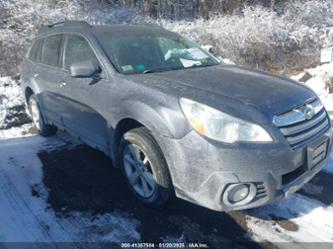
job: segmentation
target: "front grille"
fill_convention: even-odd
[[[296,149],[307,145],[308,141],[312,140],[313,138],[318,137],[328,130],[330,127],[330,122],[328,118],[327,114],[323,106],[319,100],[314,101],[309,103],[284,114],[274,117],[274,123],[280,130],[288,142],[292,149]],[[310,117],[308,111],[312,112]]]

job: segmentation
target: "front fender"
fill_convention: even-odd
[[[186,135],[192,129],[182,112],[178,106],[170,107],[163,105],[156,104],[153,106],[140,102],[132,101],[127,101],[125,110],[122,111],[121,115],[118,116],[117,120],[117,124],[122,120],[128,118],[133,119],[140,123],[153,132],[163,136],[171,138],[178,139]]]

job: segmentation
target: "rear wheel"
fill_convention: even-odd
[[[133,193],[139,200],[148,205],[158,207],[165,205],[171,198],[173,194],[173,186],[166,162],[162,153],[157,143],[154,139],[149,131],[145,127],[141,127],[129,131],[124,135],[120,146],[120,150],[122,162],[122,171]]]
[[[35,95],[32,94],[29,99],[28,104],[29,111],[34,125],[37,130],[38,134],[42,135],[43,136],[51,136],[57,133],[57,129],[56,127],[51,125],[47,125],[44,120],[44,119],[40,110],[39,104]]]

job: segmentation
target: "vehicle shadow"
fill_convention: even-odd
[[[84,211],[91,212],[96,215],[108,213],[116,211],[123,212],[129,216],[140,221],[141,225],[139,231],[142,242],[176,241],[197,242],[206,243],[211,248],[259,248],[266,247],[265,244],[258,244],[252,241],[248,233],[244,214],[237,212],[229,214],[216,212],[179,200],[173,201],[168,207],[161,209],[152,209],[144,206],[133,197],[121,174],[120,170],[113,168],[110,159],[100,152],[83,145],[75,148],[52,151],[42,151],[38,155],[43,164],[43,182],[49,191],[48,203],[58,216],[70,215],[71,211]]]
[[[320,173],[315,176],[312,180],[301,189],[300,189],[299,193],[308,197],[311,198],[315,199],[329,206],[333,204],[333,195],[328,193],[331,193],[333,188],[333,175],[325,172],[326,171],[321,171]]]

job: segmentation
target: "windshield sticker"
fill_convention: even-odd
[[[190,56],[190,55],[187,50],[188,49],[180,49],[174,48],[176,49],[172,49],[167,52],[164,57],[165,57],[165,61],[167,61],[172,58],[180,58],[193,59]]]
[[[198,61],[203,60],[209,58],[209,56],[204,53],[204,52],[197,48],[190,48],[186,49],[173,49],[168,51],[165,55],[165,61],[167,61],[171,59],[172,58],[180,58],[188,60],[194,60]]]
[[[180,58],[180,60],[184,68],[188,68],[193,66],[195,65],[199,65],[203,64],[199,61],[189,60]]]
[[[133,66],[131,65],[125,65],[121,67],[123,71],[130,71],[134,70]]]
[[[197,48],[191,48],[187,50],[192,56],[194,58],[197,60],[201,60],[206,59],[208,58],[208,54],[207,56],[204,52]]]

